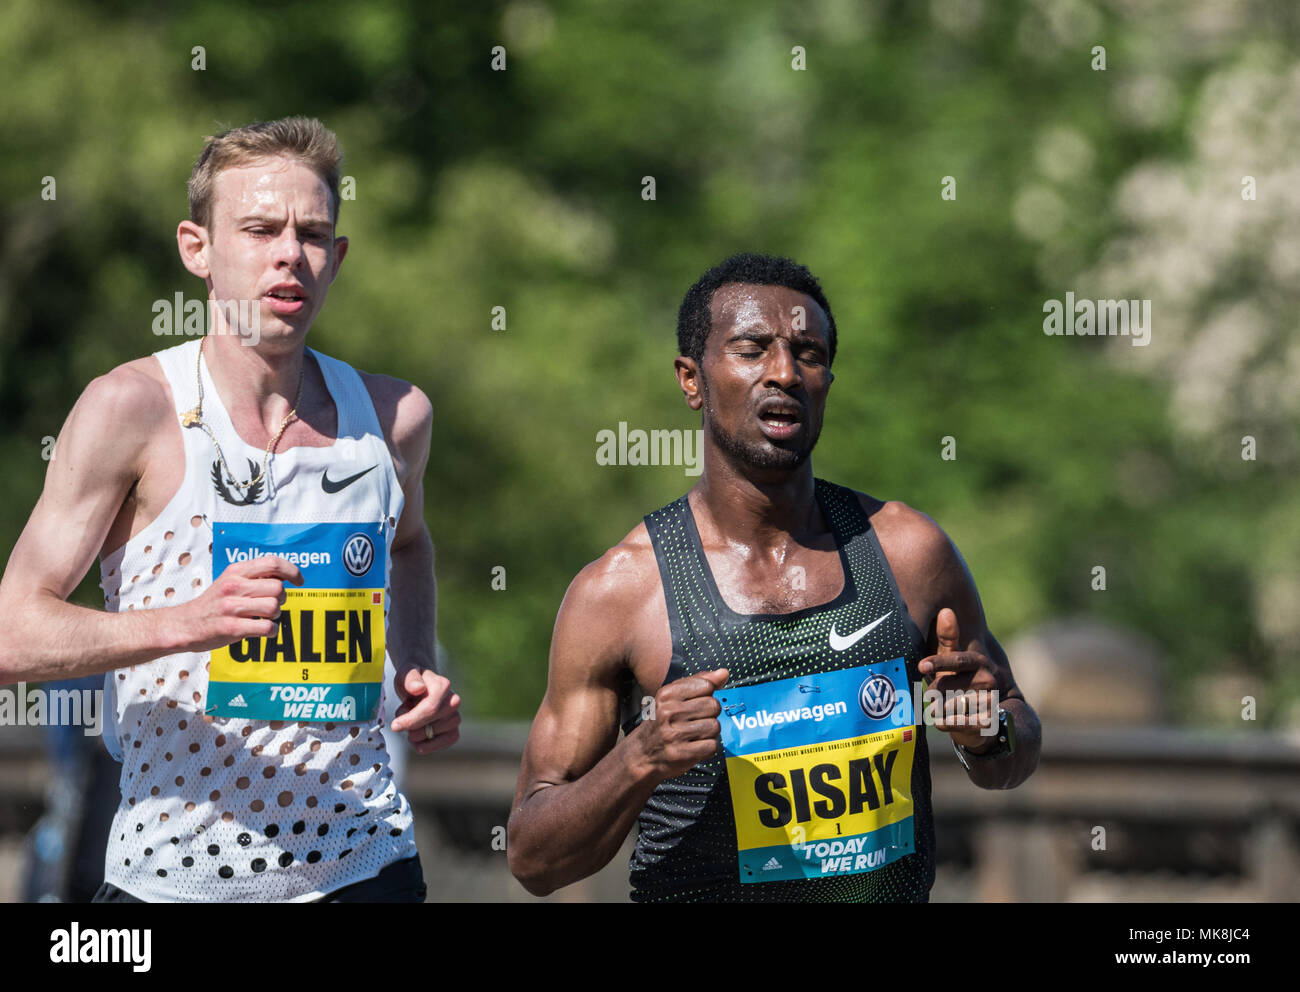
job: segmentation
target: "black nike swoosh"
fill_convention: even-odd
[[[328,478],[327,472],[323,474],[321,484],[323,489],[326,493],[333,494],[338,492],[368,473],[377,467],[377,464],[360,472],[339,481],[333,481]]]

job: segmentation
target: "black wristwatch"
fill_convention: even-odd
[[[988,752],[972,753],[954,740],[953,747],[960,762],[967,771],[971,770],[971,759],[977,762],[1006,758],[1013,754],[1015,749],[1015,730],[1014,721],[1009,712],[999,706],[998,711],[999,728],[994,746]]]

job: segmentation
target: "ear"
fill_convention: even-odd
[[[684,356],[680,356],[675,359],[675,368],[680,387],[685,397],[688,407],[694,411],[699,411],[703,405],[703,400],[698,363],[693,359]]]
[[[210,245],[210,237],[207,229],[189,220],[184,220],[178,225],[177,232],[178,249],[182,262],[190,273],[201,279],[208,280],[210,273],[208,253]]]
[[[337,275],[342,262],[347,252],[350,243],[346,237],[335,237],[334,244],[335,257],[330,279],[331,283]]]

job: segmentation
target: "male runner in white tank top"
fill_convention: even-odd
[[[433,545],[422,518],[422,482],[431,435],[431,402],[416,386],[387,376],[363,374],[307,348],[304,340],[349,247],[336,234],[341,156],[334,135],[313,119],[293,118],[236,129],[209,139],[190,179],[190,218],[177,227],[178,248],[187,270],[204,280],[211,301],[252,301],[247,327],[214,306],[208,335],[120,366],[88,384],[59,435],[43,491],[0,581],[5,627],[0,645],[0,682],[40,681],[106,673],[106,744],[122,757],[121,804],[114,820],[99,901],[423,901],[424,890],[408,804],[394,784],[381,730],[387,718],[421,755],[452,745],[458,737],[459,699],[435,669]],[[98,553],[107,613],[65,602]],[[399,707],[382,698],[385,653],[395,665]]]

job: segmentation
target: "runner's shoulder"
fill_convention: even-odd
[[[946,561],[955,555],[955,549],[947,534],[931,517],[901,501],[893,500],[881,500],[862,492],[853,491],[869,519],[893,568],[905,567],[922,568]]]
[[[582,569],[573,580],[565,596],[562,612],[575,613],[595,626],[626,630],[659,592],[659,573],[655,552],[644,523],[640,522],[624,538]]]
[[[89,382],[78,399],[68,423],[74,423],[78,438],[95,444],[108,443],[107,454],[120,449],[123,441],[129,444],[142,442],[175,418],[175,410],[168,385],[160,364],[152,355],[119,365]]]
[[[386,442],[398,463],[399,475],[403,475],[407,466],[423,466],[427,459],[432,430],[433,411],[430,399],[420,388],[409,382],[389,375],[370,373],[357,370],[369,394],[379,420]]]

